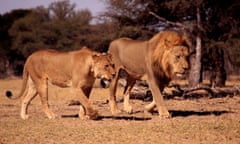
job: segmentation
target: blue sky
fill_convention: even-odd
[[[5,14],[3,13],[9,12],[14,9],[20,9],[20,8],[24,9],[29,8],[33,8],[37,6],[42,5],[45,7],[46,7],[52,2],[59,1],[57,0],[0,0],[0,14]],[[76,3],[76,10],[86,9],[84,8],[86,8],[90,10],[94,16],[95,16],[104,11],[104,3],[100,0],[70,0],[71,3]]]

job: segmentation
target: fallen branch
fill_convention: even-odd
[[[213,98],[228,97],[226,96],[231,97],[235,96],[240,95],[240,87],[236,86],[230,87],[221,87],[213,88],[206,86],[202,86],[194,88],[180,88],[180,86],[178,85],[172,85],[167,87],[166,87],[162,93],[165,99],[194,99],[206,97],[209,98]],[[145,83],[139,83],[135,85],[130,93],[130,99],[138,99],[144,101],[152,101],[152,96],[151,92],[148,87]],[[77,100],[71,100],[66,103],[69,106],[76,105],[80,105],[80,102]],[[123,98],[121,98],[116,101],[118,102],[123,102]],[[108,99],[107,101],[103,104],[107,104],[108,103]]]
[[[167,99],[193,99],[205,97],[212,98],[226,97],[227,96],[232,97],[240,94],[240,87],[235,86],[233,87],[219,87],[213,88],[206,86],[202,86],[195,88],[180,88],[180,86],[178,85],[172,85],[174,86],[170,86],[164,89],[163,94],[164,98]],[[130,94],[130,98],[133,99],[138,99],[146,101],[151,100],[152,100],[152,96],[150,91],[147,87],[139,86],[135,86],[131,92]]]

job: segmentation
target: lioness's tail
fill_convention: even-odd
[[[23,80],[22,87],[21,91],[18,96],[14,97],[11,91],[7,90],[5,94],[9,99],[17,99],[21,97],[23,95],[27,88],[28,77],[29,75],[26,69],[24,67],[23,74]]]

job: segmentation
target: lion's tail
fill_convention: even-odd
[[[28,76],[29,76],[28,72],[24,67],[23,74],[23,80],[22,87],[21,91],[18,96],[14,97],[16,96],[13,96],[12,92],[9,90],[6,91],[5,95],[10,99],[18,99],[23,95],[26,90],[28,86]]]

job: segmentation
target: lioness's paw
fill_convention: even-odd
[[[81,120],[89,120],[91,118],[87,115],[83,115],[79,117]]]
[[[128,113],[128,114],[132,114],[133,112],[133,110],[132,106],[126,106],[125,108],[124,106],[124,111]]]
[[[47,114],[47,117],[50,119],[55,119],[56,117],[56,116],[53,112],[49,112],[51,113]]]
[[[29,117],[29,115],[21,115],[21,117],[23,120],[27,120]]]
[[[111,110],[112,115],[117,115],[121,113],[122,111],[118,109],[113,109],[115,110]]]
[[[99,118],[99,116],[98,111],[94,110],[92,111],[88,114],[89,118],[89,119],[94,120],[100,119]]]

